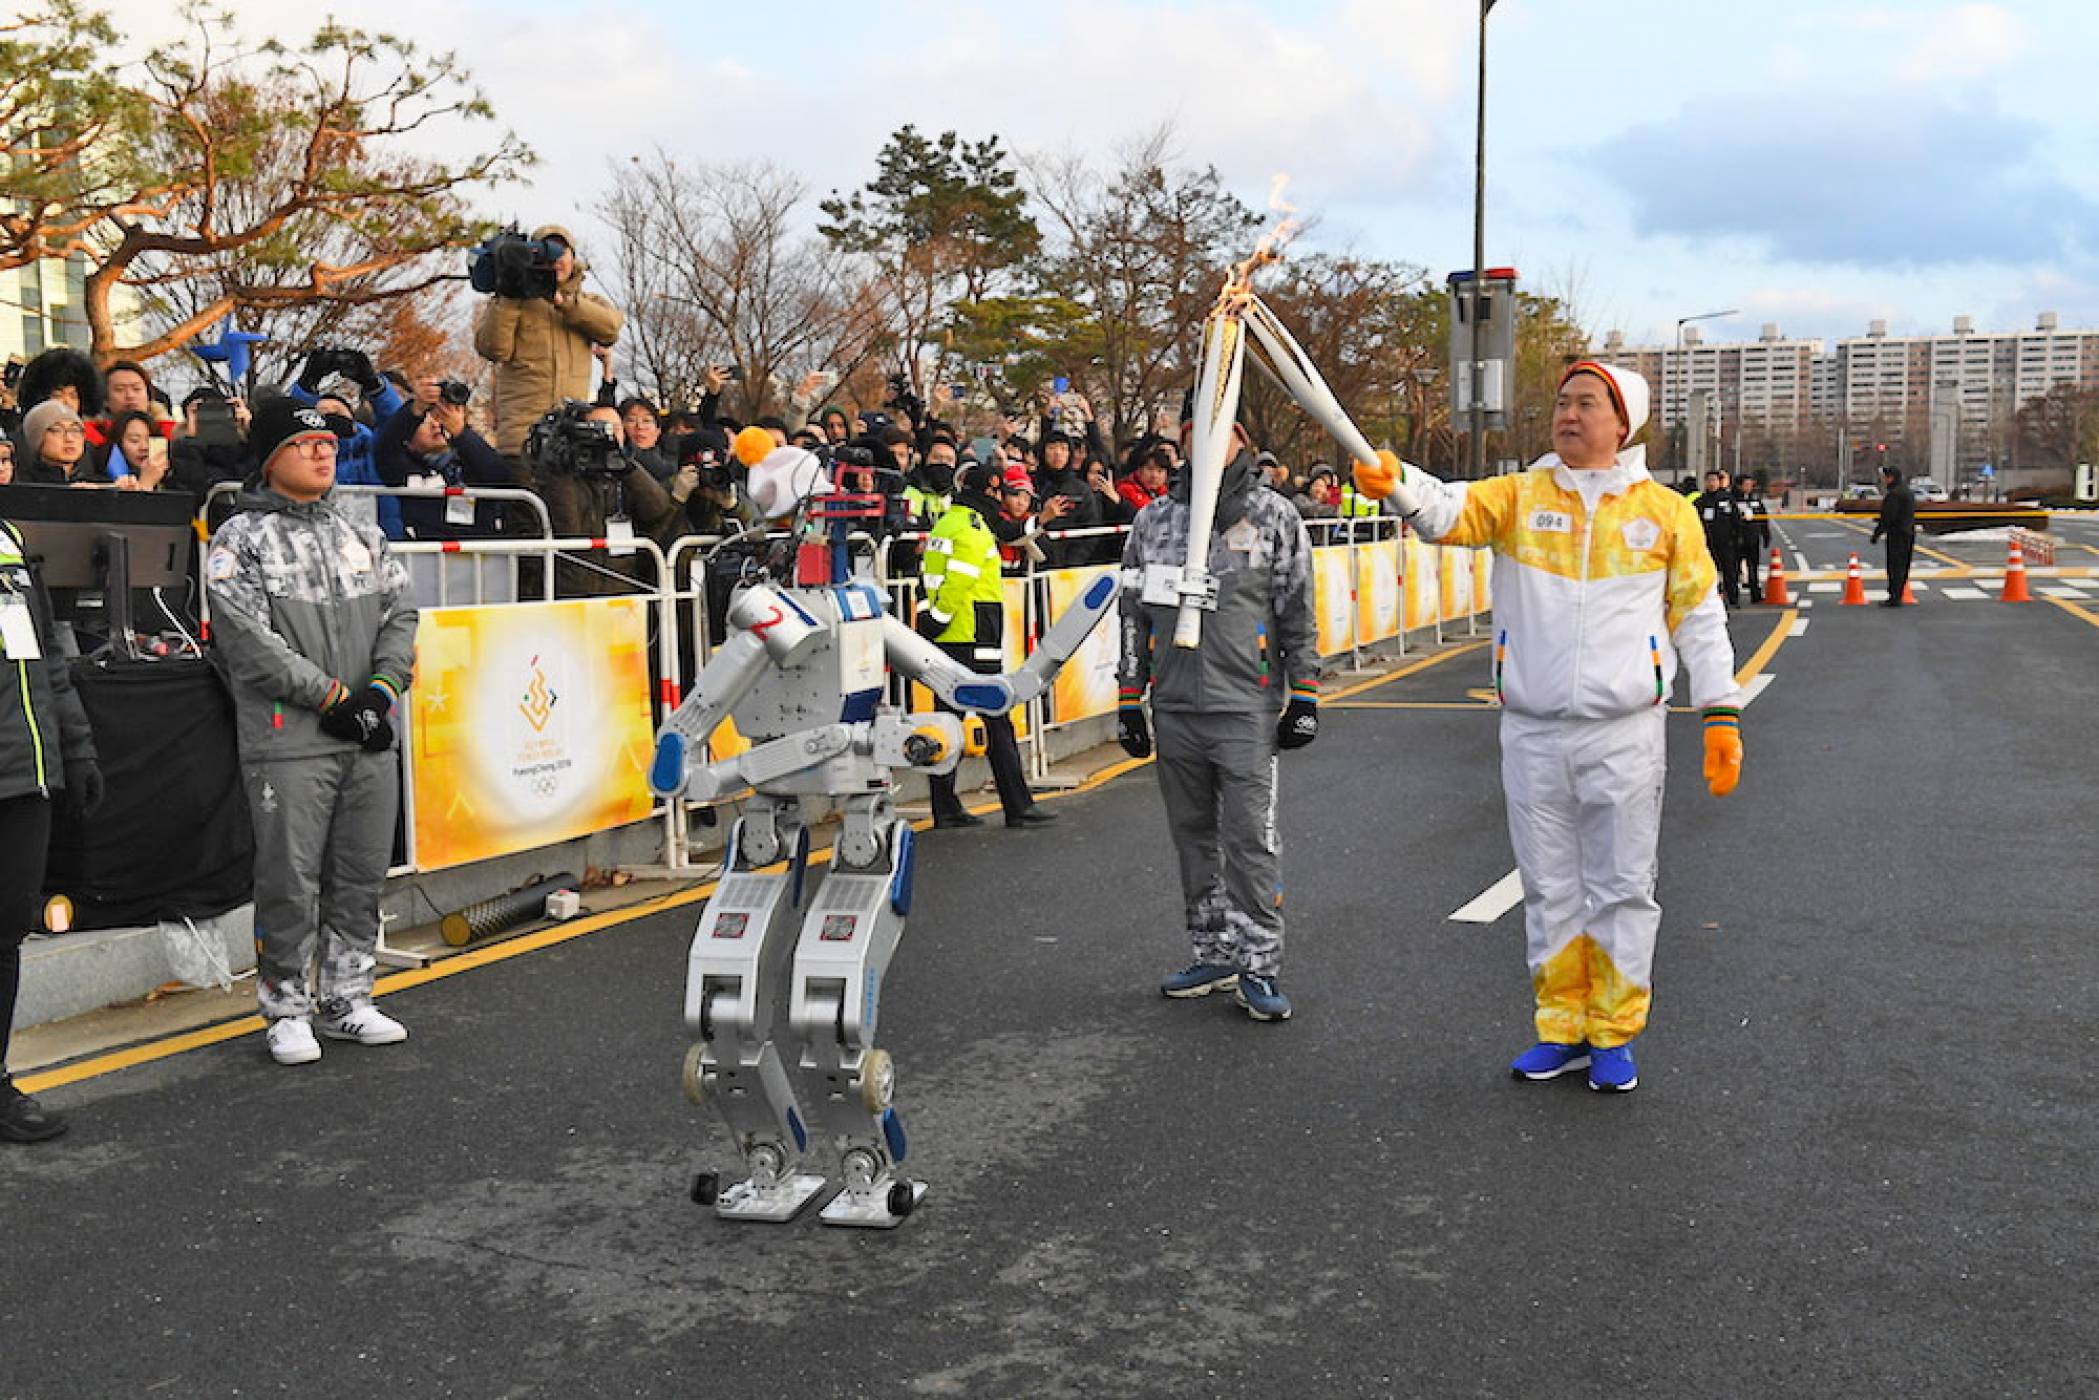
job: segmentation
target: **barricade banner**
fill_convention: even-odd
[[[1437,622],[1439,603],[1437,569],[1439,550],[1411,533],[1404,542],[1403,587],[1405,628],[1409,631],[1431,627]]]
[[[1350,650],[1353,645],[1352,590],[1354,575],[1352,545],[1314,547],[1312,565],[1315,595],[1316,647],[1319,656],[1328,657]]]
[[[1399,540],[1387,539],[1356,545],[1357,644],[1367,645],[1396,636],[1400,632],[1401,610],[1401,558]]]
[[[648,599],[624,597],[424,610],[419,617],[416,682],[409,692],[414,742],[411,762],[416,866],[427,871],[546,845],[649,817],[653,805],[644,778],[653,738],[648,659]]]
[[[1028,648],[1025,626],[1026,617],[1025,602],[1031,576],[1006,576],[1002,581],[1004,624],[1003,646],[1005,671],[1014,671],[1024,664]],[[1025,739],[1029,732],[1028,706],[1018,704],[1010,713],[1017,739]]]
[[[1442,583],[1441,614],[1444,620],[1461,619],[1472,615],[1473,571],[1470,550],[1439,547],[1444,556],[1442,563]]]
[[[1112,617],[1097,627],[1055,677],[1051,694],[1050,723],[1061,724],[1112,713],[1118,702],[1117,676],[1120,648],[1120,628]],[[1060,617],[1096,579],[1119,572],[1113,565],[1059,569],[1046,575],[1050,618]]]
[[[1482,614],[1491,613],[1492,605],[1491,572],[1494,552],[1486,549],[1473,549],[1465,551],[1471,558],[1473,569],[1474,590],[1472,599],[1475,612]]]

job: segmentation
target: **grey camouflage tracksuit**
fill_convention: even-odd
[[[260,1012],[268,1019],[308,1015],[316,1004],[308,968],[319,954],[318,996],[323,1003],[366,999],[372,987],[380,897],[400,802],[394,752],[369,753],[321,731],[318,718],[339,683],[354,696],[377,678],[399,694],[411,682],[417,614],[407,573],[375,524],[350,520],[328,500],[302,504],[253,485],[239,497],[238,512],[214,534],[206,568],[214,646],[235,701],[238,740],[255,838],[255,898]]]
[[[1302,519],[1286,499],[1263,486],[1248,486],[1254,461],[1245,453],[1228,470],[1208,565],[1219,581],[1219,609],[1204,616],[1201,646],[1187,651],[1172,646],[1176,609],[1140,601],[1146,564],[1183,565],[1187,549],[1189,505],[1177,496],[1162,497],[1137,513],[1122,560],[1120,689],[1127,696],[1150,690],[1158,777],[1178,858],[1188,933],[1197,960],[1273,977],[1279,968],[1284,932],[1277,812],[1276,723],[1294,684],[1315,685],[1318,677],[1310,543]]]

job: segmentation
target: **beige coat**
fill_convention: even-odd
[[[561,288],[561,304],[541,299],[492,298],[480,309],[475,328],[475,350],[495,366],[493,392],[494,444],[506,456],[520,456],[529,429],[543,414],[570,398],[588,403],[594,394],[593,344],[614,344],[623,324],[623,313],[603,298],[582,290],[581,267]]]

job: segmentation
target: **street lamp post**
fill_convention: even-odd
[[[1676,318],[1675,327],[1675,346],[1677,361],[1678,430],[1672,432],[1672,457],[1676,458],[1675,468],[1680,476],[1685,464],[1683,459],[1681,441],[1684,435],[1682,428],[1688,424],[1688,375],[1683,356],[1685,326],[1698,321],[1728,317],[1739,314],[1738,309],[1725,309]],[[1668,394],[1665,376],[1665,400]]]
[[[1482,348],[1482,319],[1483,315],[1487,20],[1496,0],[1481,0],[1479,19],[1476,135],[1474,256],[1472,269],[1470,357],[1471,363],[1469,416],[1470,438],[1470,479],[1485,477],[1485,427],[1484,364]]]

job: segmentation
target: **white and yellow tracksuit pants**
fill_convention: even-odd
[[[1523,885],[1528,959],[1534,989],[1536,1033],[1541,1041],[1609,1047],[1625,1044],[1643,1031],[1651,1002],[1651,969],[1661,910],[1654,897],[1665,768],[1665,706],[1655,705],[1612,719],[1546,719],[1505,711],[1501,723],[1502,771],[1510,835]]]

